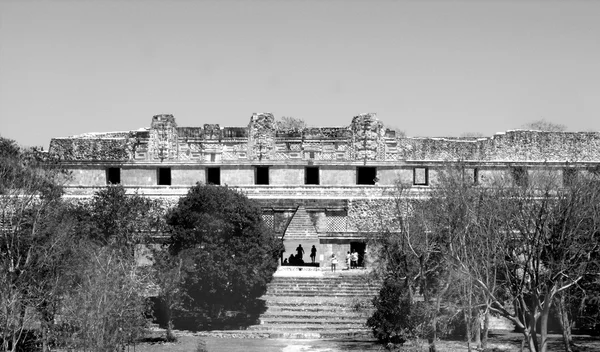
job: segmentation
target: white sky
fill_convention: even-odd
[[[486,135],[520,127],[525,122],[541,119],[564,124],[572,131],[600,131],[600,1],[245,1],[0,1],[0,134],[26,145],[48,145],[50,138],[90,132],[132,130],[149,126],[152,114],[173,113],[179,126],[200,126],[206,123],[218,123],[224,126],[246,126],[253,112],[273,112],[276,117],[291,116],[304,119],[311,125],[348,125],[355,114],[374,111],[385,124],[403,129],[411,136],[459,135],[465,132],[480,132]]]

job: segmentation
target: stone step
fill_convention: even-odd
[[[354,293],[336,292],[311,291],[298,291],[295,290],[291,291],[277,292],[276,295],[281,296],[290,297],[294,297],[298,296],[303,297],[320,297],[318,296],[327,297],[343,297],[370,298],[373,296]]]
[[[265,325],[258,325],[250,326],[247,330],[254,331],[289,331],[304,332],[309,331],[313,332],[326,331],[360,331],[369,330],[365,326],[355,325],[341,325],[329,326],[325,327],[321,325],[294,324],[273,326],[264,324]]]
[[[325,319],[294,317],[287,318],[269,317],[264,318],[260,318],[261,325],[276,325],[280,326],[293,325],[304,325],[308,326],[321,325],[326,325],[330,327],[341,325],[348,326],[364,326],[366,321],[366,317],[364,320],[353,317],[341,319]]]
[[[291,287],[318,288],[343,288],[354,289],[379,290],[379,287],[375,286],[361,284],[341,283],[309,283],[311,282],[304,283],[294,282],[286,283],[279,282],[275,283],[268,284],[267,288],[276,288]]]
[[[200,332],[196,333],[196,336],[219,337],[226,337],[241,338],[239,337],[252,338],[305,339],[336,338],[372,338],[371,331],[363,329],[351,329],[347,330],[341,329],[339,330],[322,330],[318,332],[312,331],[304,332],[269,330],[260,331],[248,330],[217,330],[206,332]]]
[[[329,319],[340,320],[359,319],[366,318],[370,316],[370,312],[344,311],[345,312],[333,311],[307,312],[301,311],[266,311],[261,317],[273,319],[273,318],[290,319]]]
[[[320,288],[308,287],[272,287],[267,290],[274,293],[281,292],[296,292],[300,293],[305,292],[311,292],[315,291],[322,292],[338,292],[353,293],[359,295],[363,294],[366,295],[376,294],[378,291],[366,289],[346,288],[324,287]]]
[[[307,313],[316,313],[325,314],[330,312],[339,313],[355,313],[353,312],[361,313],[359,312],[375,309],[373,308],[363,308],[362,307],[360,311],[353,307],[343,306],[309,306],[307,307],[291,305],[272,305],[264,314],[270,314],[275,312],[279,314],[293,313],[293,312],[309,314]]]

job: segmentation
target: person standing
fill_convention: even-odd
[[[351,256],[350,251],[348,251],[346,257],[346,266],[347,270],[350,270],[351,266]]]
[[[317,250],[314,244],[311,249],[311,255],[310,253],[311,261],[314,265],[315,261],[316,255]]]
[[[337,258],[335,254],[332,254],[331,261],[331,268],[332,272],[334,272],[336,271],[336,267],[338,262]]]
[[[296,258],[299,262],[302,258],[304,253],[304,249],[302,247],[300,243],[299,245],[296,249],[297,253]]]
[[[359,266],[357,265],[358,259],[358,251],[357,253],[354,249],[351,255],[351,268],[355,269]]]

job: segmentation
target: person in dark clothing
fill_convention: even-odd
[[[311,249],[311,255],[310,253],[311,261],[314,265],[315,261],[316,255],[317,250],[314,244]]]
[[[301,245],[300,243],[296,250],[297,252],[296,259],[298,260],[302,260],[303,254],[304,254],[304,250]]]

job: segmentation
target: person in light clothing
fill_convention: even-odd
[[[335,254],[332,254],[331,259],[331,268],[332,272],[334,272],[336,271],[336,267],[338,262],[338,260]]]

